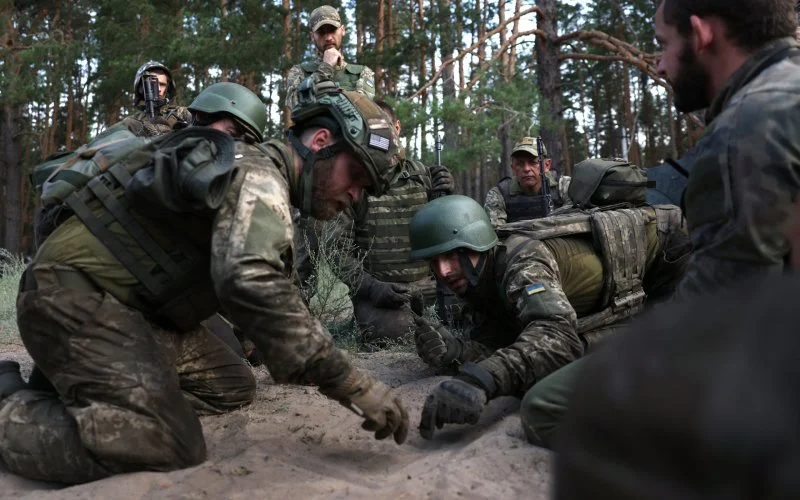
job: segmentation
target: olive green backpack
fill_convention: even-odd
[[[569,196],[575,205],[581,208],[591,208],[597,206],[606,206],[620,204],[629,204],[635,206],[646,203],[647,188],[652,186],[647,179],[647,175],[645,170],[622,159],[591,158],[574,165],[573,174],[568,191]]]

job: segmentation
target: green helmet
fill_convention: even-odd
[[[483,207],[473,199],[462,195],[450,195],[434,199],[418,210],[411,220],[409,228],[411,248],[410,261],[426,259],[460,248],[465,248],[480,252],[484,252],[494,247],[499,240]]]
[[[263,133],[267,123],[267,108],[257,95],[242,85],[230,82],[220,82],[212,85],[203,90],[195,99],[188,108],[192,112],[201,112],[209,114],[224,113],[229,114],[246,129],[246,136],[258,143],[263,142]]]
[[[371,196],[380,196],[388,189],[390,171],[397,159],[397,142],[393,127],[386,115],[374,102],[365,95],[354,91],[342,91],[335,82],[326,81],[315,84],[313,77],[309,77],[300,84],[297,91],[299,104],[293,109],[291,118],[293,123],[287,134],[292,145],[305,160],[303,176],[304,189],[309,193],[313,176],[313,166],[316,159],[332,157],[342,151],[348,151],[360,159],[370,178],[371,184],[367,191]],[[301,143],[300,138],[304,130],[315,126],[320,126],[331,131],[336,139],[335,143],[316,152],[312,152]],[[310,194],[303,198],[303,211],[310,211]]]

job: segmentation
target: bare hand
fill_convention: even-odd
[[[323,62],[335,67],[339,64],[339,62],[342,58],[341,52],[334,47],[330,47],[324,51],[323,56]]]

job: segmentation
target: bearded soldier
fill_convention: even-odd
[[[235,83],[217,83],[202,91],[190,107],[195,126],[161,137],[151,155],[127,157],[67,197],[65,203],[75,214],[51,232],[24,275],[17,303],[20,333],[30,354],[57,392],[27,390],[15,362],[0,362],[0,456],[10,470],[25,477],[76,484],[120,473],[144,470],[164,471],[196,465],[205,459],[206,449],[198,415],[230,411],[252,401],[256,385],[249,367],[199,323],[219,307],[260,348],[273,378],[280,383],[311,384],[363,417],[378,440],[391,436],[401,444],[407,435],[408,416],[391,389],[354,367],[344,353],[334,347],[330,334],[310,314],[293,281],[292,205],[320,219],[328,219],[360,198],[363,188],[376,195],[386,190],[383,176],[395,152],[390,125],[377,106],[361,94],[307,86],[295,113],[288,146],[278,140],[261,144],[267,109],[255,94]]]
[[[542,178],[536,137],[523,137],[514,147],[511,154],[511,165],[513,177],[505,177],[487,193],[484,206],[494,228],[503,224],[547,216],[546,201],[552,202],[552,208],[557,208],[563,205],[562,193],[564,182],[560,184],[550,170],[551,162],[544,147],[543,166],[551,200],[544,200]]]
[[[423,305],[432,305],[435,301],[435,284],[427,265],[421,262],[409,263],[410,244],[408,237],[408,228],[412,216],[432,198],[453,193],[453,177],[445,166],[428,167],[406,157],[404,151],[400,150],[398,160],[389,173],[390,181],[386,193],[379,198],[370,196],[365,198],[344,213],[338,222],[338,230],[346,248],[353,250],[340,276],[351,289],[356,321],[371,340],[400,338],[412,332],[414,314],[423,314]],[[376,101],[393,123],[396,135],[400,135],[401,125],[392,107],[383,101]]]
[[[170,132],[175,125],[184,126],[190,122],[192,117],[190,112],[187,108],[178,106],[173,102],[176,92],[176,87],[170,71],[164,64],[156,61],[148,61],[137,70],[134,81],[134,105],[138,111],[122,120],[121,124],[137,136],[146,137],[153,137]],[[158,95],[154,103],[155,113],[152,118],[148,116],[144,85],[147,78],[152,76],[158,79]]]
[[[313,10],[309,18],[310,37],[315,47],[317,56],[315,60],[293,66],[289,71],[286,79],[287,93],[285,102],[287,113],[291,113],[297,103],[297,90],[300,83],[308,77],[312,77],[315,81],[332,80],[345,90],[353,90],[363,93],[371,99],[375,96],[374,73],[368,66],[345,62],[342,52],[342,45],[345,33],[345,29],[337,9],[329,5],[323,5]]]
[[[540,436],[528,417],[527,392],[550,373],[578,359],[626,319],[642,311],[646,294],[653,298],[669,294],[682,273],[681,259],[671,249],[686,238],[681,227],[680,210],[672,205],[611,210],[579,211],[504,227],[500,242],[483,208],[471,198],[455,195],[432,201],[418,211],[411,222],[411,259],[426,259],[437,277],[473,309],[475,326],[464,339],[418,318],[416,340],[418,353],[427,364],[444,371],[457,371],[455,378],[443,381],[429,396],[422,411],[420,433],[430,440],[436,428],[448,423],[476,423],[486,402],[499,396],[523,397],[522,418],[528,440],[537,444],[548,444],[548,436]]]

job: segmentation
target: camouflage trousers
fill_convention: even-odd
[[[90,282],[79,271],[61,266],[35,264],[26,270],[17,302],[18,324],[23,342],[38,367],[52,383],[58,393],[29,390],[18,391],[0,402],[0,457],[10,471],[28,478],[69,483],[83,483],[119,473],[148,470],[165,471],[197,465],[206,459],[206,449],[198,414],[219,414],[252,402],[256,384],[249,366],[203,326],[181,333],[164,329],[147,320],[141,313],[120,303],[108,293],[92,289]]]
[[[353,297],[354,316],[361,330],[366,332],[366,337],[370,340],[385,340],[400,339],[414,331],[414,314],[421,316],[424,312],[424,308],[435,304],[435,282],[429,276],[415,282],[407,283],[410,289],[411,299],[409,304],[394,309],[378,307],[366,298]]]

